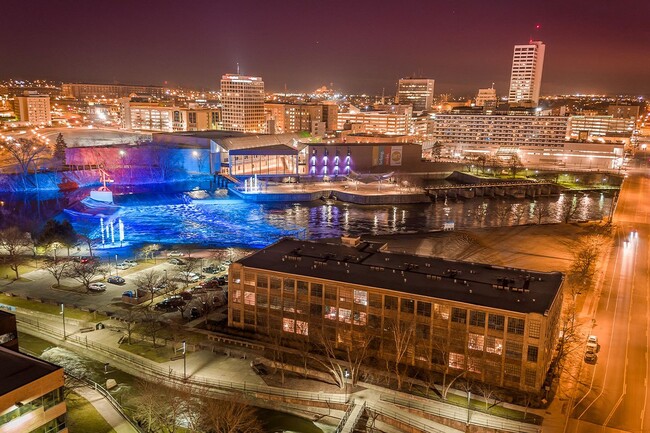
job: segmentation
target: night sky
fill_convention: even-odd
[[[197,88],[218,89],[221,74],[235,71],[239,61],[242,73],[263,76],[268,91],[310,91],[324,84],[348,93],[394,93],[397,79],[415,74],[436,79],[436,94],[474,95],[478,87],[489,87],[493,81],[500,96],[507,92],[513,46],[533,38],[546,42],[546,57],[541,94],[570,93],[625,93],[650,95],[650,2],[643,0],[545,0],[529,1],[507,0],[390,1],[240,0],[110,0],[56,0],[2,0],[0,16],[3,43],[0,47],[0,79],[12,78],[75,81],[182,85]]]

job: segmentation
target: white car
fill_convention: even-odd
[[[598,350],[598,337],[595,335],[589,335],[586,346],[587,346],[587,350],[594,351],[592,352],[597,352]]]
[[[180,271],[179,276],[182,280],[185,280],[191,282],[195,282],[199,281],[201,277],[195,273],[191,272],[181,272]]]
[[[116,268],[120,270],[126,270],[131,268],[131,265],[123,262],[124,263],[118,263],[120,264],[116,265]]]
[[[91,291],[102,292],[106,290],[106,285],[102,283],[98,282],[94,282],[89,285],[89,290]]]
[[[122,262],[125,264],[129,265],[131,267],[137,266],[138,263],[134,260],[128,259],[126,259]]]
[[[167,253],[168,258],[169,257],[182,257],[185,255],[181,252],[176,250],[172,250]]]

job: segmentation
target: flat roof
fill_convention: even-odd
[[[62,370],[62,367],[57,366],[48,362],[17,352],[10,350],[0,346],[0,366],[3,366],[0,370],[0,395],[6,394],[49,374],[58,370]]]
[[[442,299],[515,312],[545,314],[550,308],[563,283],[563,274],[559,272],[543,272],[451,260],[386,251],[383,243],[361,242],[356,246],[349,246],[339,242],[323,242],[307,241],[285,238],[270,246],[238,261],[246,267],[293,274],[339,282],[386,289],[404,293]]]

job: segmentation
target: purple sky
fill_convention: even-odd
[[[187,1],[147,0],[23,0],[4,2],[1,8],[3,43],[0,47],[0,78],[41,78],[70,81],[170,84],[217,89],[221,74],[235,71],[238,61],[243,73],[263,76],[268,91],[306,91],[331,83],[344,92],[394,94],[397,78],[416,74],[436,79],[435,93],[474,94],[478,87],[489,87],[494,81],[499,95],[507,92],[513,45],[527,42],[531,36],[547,43],[542,93],[615,93],[650,94],[650,2],[643,0],[542,0],[538,1],[496,0],[345,1],[331,0],[197,0]]]

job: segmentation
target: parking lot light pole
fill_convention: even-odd
[[[119,255],[115,254],[116,271],[116,276],[119,276],[118,263],[118,256]]]
[[[63,339],[66,340],[66,335],[65,318],[64,305],[62,302],[61,306],[61,310],[60,314],[62,315],[63,333]]]
[[[183,357],[183,370],[184,374],[183,375],[183,379],[185,382],[187,378],[186,373],[186,342],[184,339],[182,343]]]

